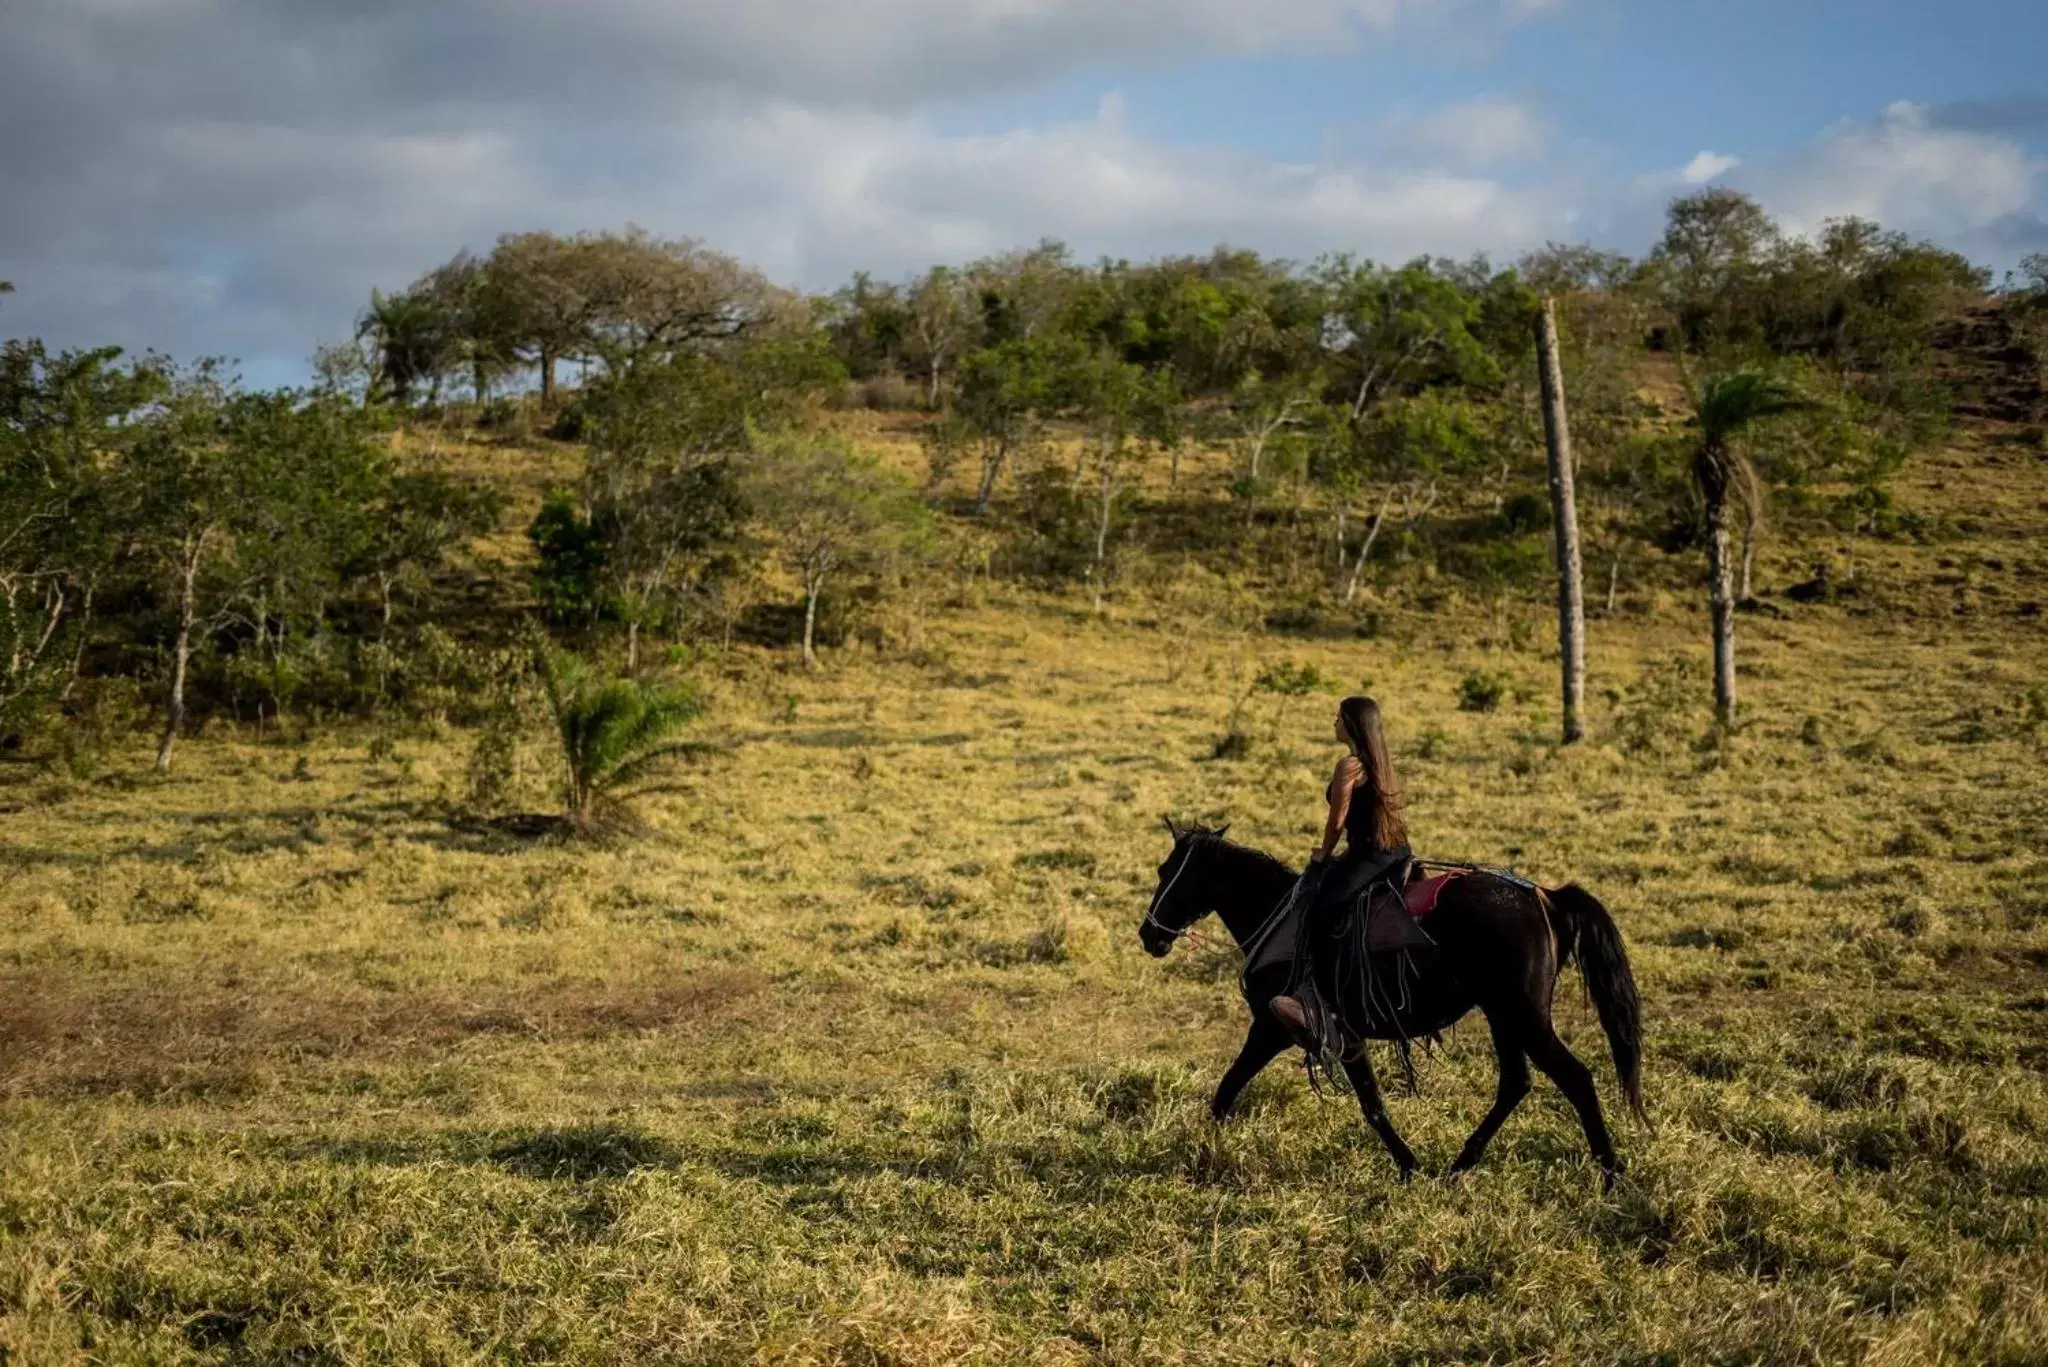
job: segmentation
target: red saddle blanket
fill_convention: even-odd
[[[1404,889],[1405,908],[1411,917],[1420,920],[1433,910],[1443,889],[1452,881],[1465,875],[1458,870],[1418,880],[1407,884]]]

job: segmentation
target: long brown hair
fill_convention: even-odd
[[[1339,706],[1339,718],[1365,773],[1351,797],[1352,804],[1366,802],[1370,816],[1370,829],[1374,844],[1381,849],[1394,849],[1407,844],[1408,836],[1402,811],[1404,799],[1383,732],[1380,706],[1370,697],[1356,695],[1345,698]]]

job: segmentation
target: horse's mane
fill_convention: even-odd
[[[1228,828],[1214,829],[1198,825],[1184,829],[1179,833],[1206,843],[1220,855],[1233,862],[1241,871],[1278,880],[1293,880],[1299,876],[1298,871],[1275,857],[1261,850],[1229,840],[1223,832]]]

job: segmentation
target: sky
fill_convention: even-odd
[[[1484,252],[1502,262],[1551,240],[1646,251],[1671,196],[1714,183],[1749,192],[1795,233],[1855,213],[1952,247],[1997,273],[2048,245],[2048,2],[2031,0],[833,0],[0,0],[0,281],[0,335],[234,358],[253,383],[303,379],[315,344],[347,336],[372,287],[395,290],[463,248],[484,251],[503,232],[624,228],[698,238],[797,288],[826,292],[864,268],[885,279],[1055,237],[1083,260],[1204,251],[1223,242],[1305,261],[1338,249],[1385,260]]]

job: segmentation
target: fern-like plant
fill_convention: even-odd
[[[590,835],[635,825],[631,800],[660,789],[658,781],[675,760],[706,751],[704,743],[676,739],[704,708],[694,690],[621,678],[599,678],[582,660],[541,645],[535,651],[536,668],[543,684],[563,755],[566,816],[571,828]]]

